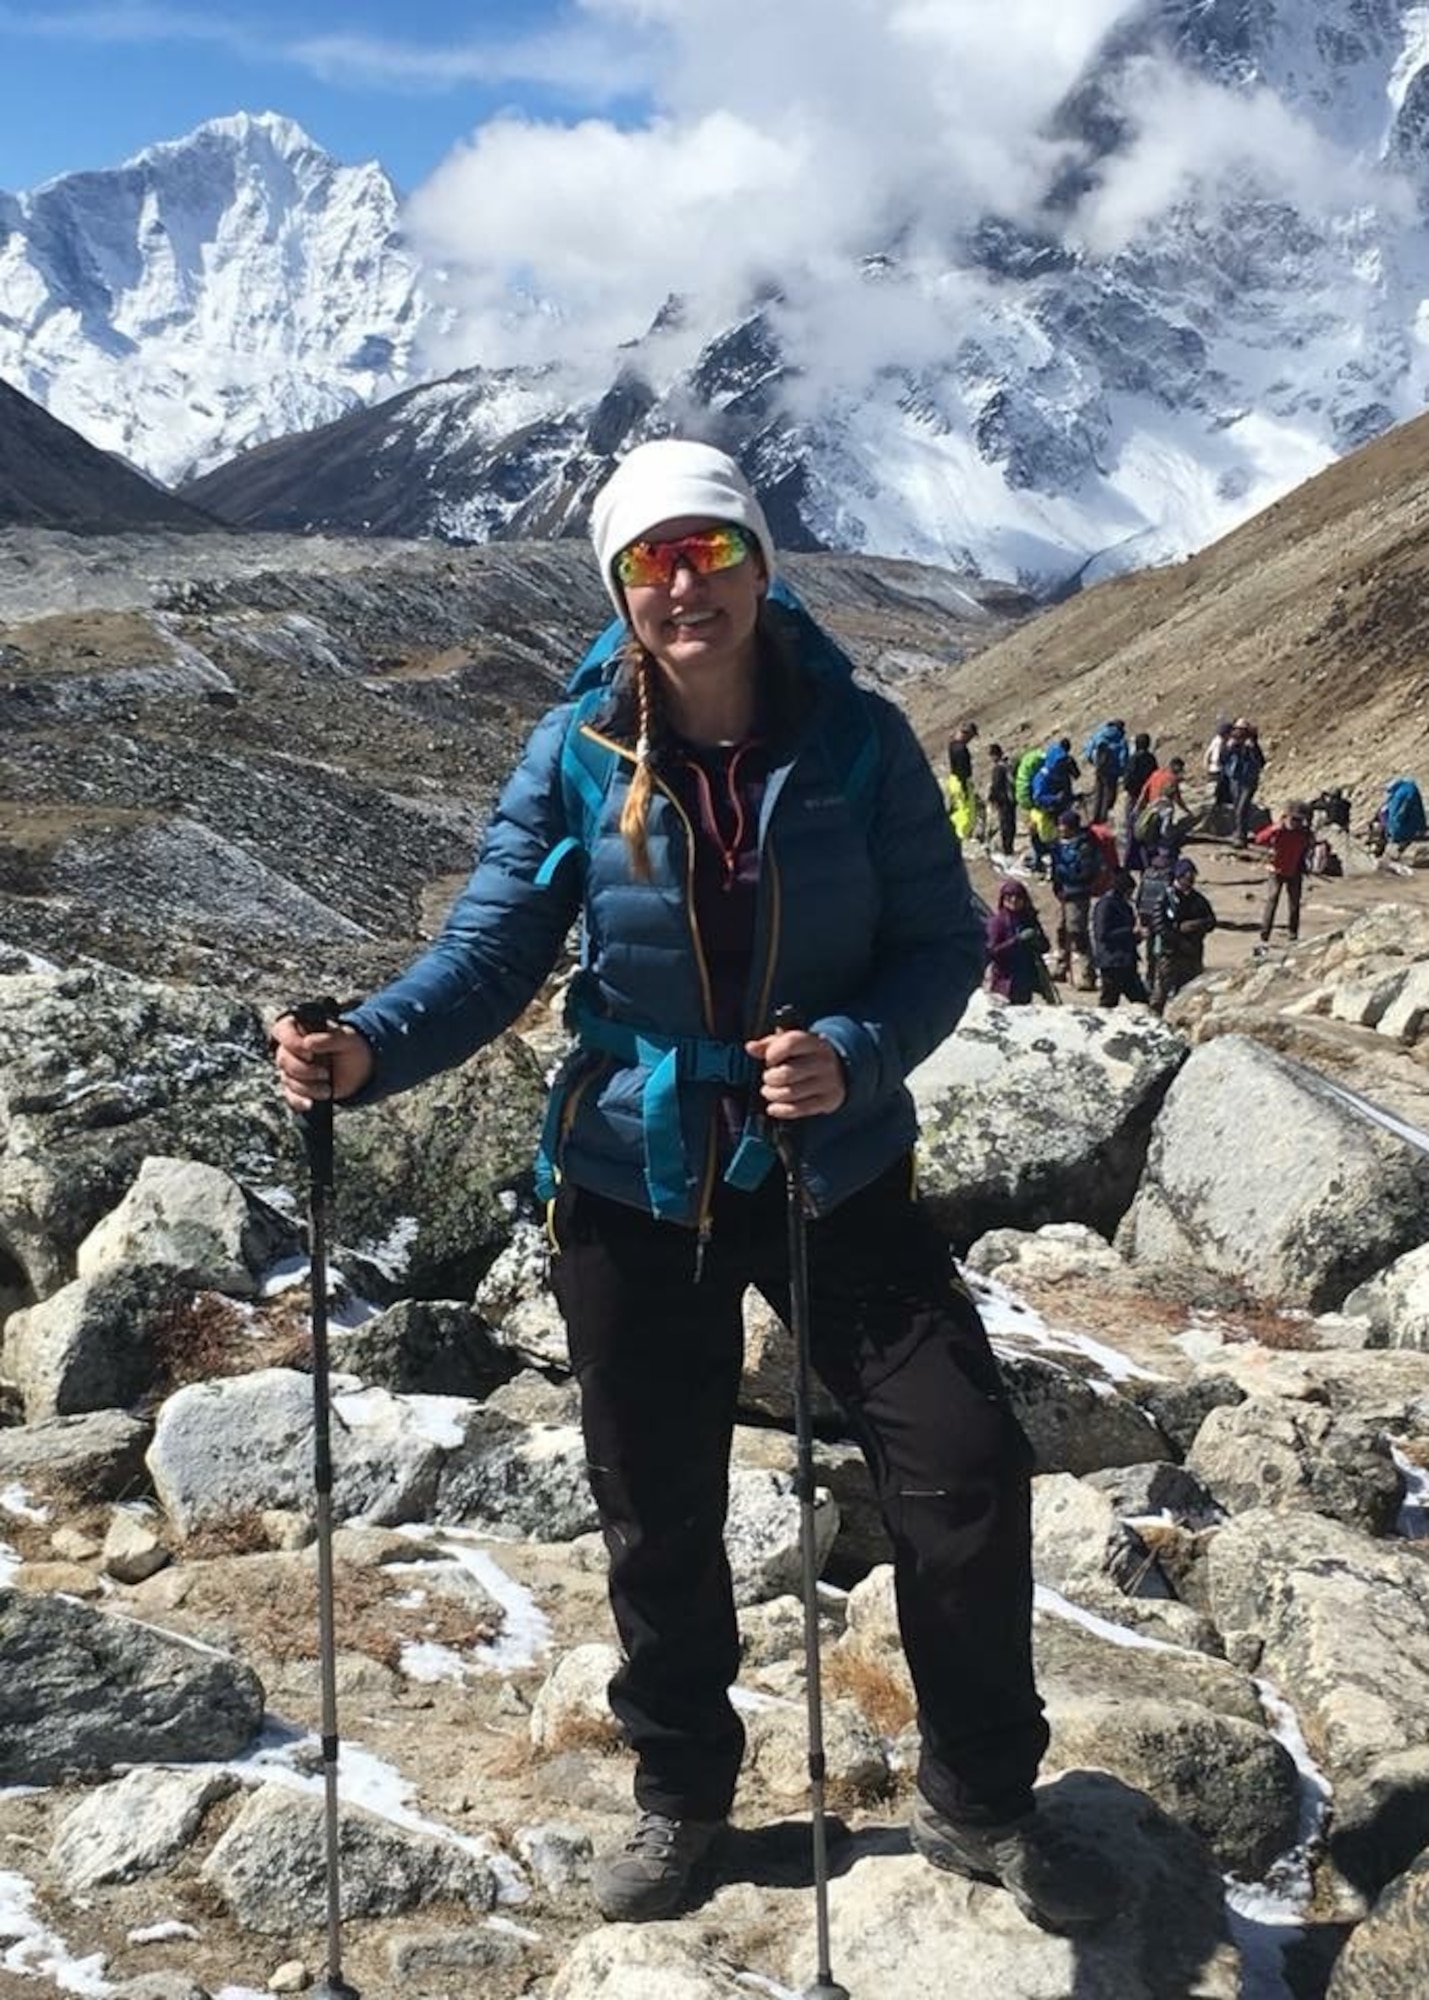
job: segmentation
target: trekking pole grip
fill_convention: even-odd
[[[329,1098],[314,1103],[300,1118],[311,1183],[315,1191],[324,1195],[331,1193],[334,1179],[333,1101]],[[287,1011],[299,1029],[307,1035],[340,1025],[338,1002],[330,996],[320,999],[294,1002]]]
[[[773,1142],[787,1173],[794,1177],[798,1171],[798,1142],[790,1120],[770,1120]],[[807,1028],[807,1019],[802,1010],[786,1003],[776,1008],[772,1017],[772,1025],[775,1032],[795,1032]]]

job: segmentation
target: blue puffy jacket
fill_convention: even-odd
[[[750,1036],[768,1031],[774,1007],[790,1004],[838,1050],[846,1069],[847,1099],[837,1112],[800,1122],[804,1176],[813,1207],[825,1211],[884,1171],[917,1137],[906,1074],[951,1032],[983,973],[983,927],[935,776],[900,710],[854,683],[848,661],[802,612],[793,623],[809,700],[791,741],[770,770],[759,830],[760,890],[745,1022]],[[568,702],[543,718],[498,803],[474,870],[436,942],[397,980],[345,1017],[372,1043],[377,1067],[362,1101],[400,1090],[465,1059],[512,1023],[547,978],[577,913],[584,921],[576,1013],[698,1046],[711,1035],[707,971],[688,896],[692,832],[673,796],[657,784],[647,820],[653,880],[633,880],[618,822],[634,759],[621,741],[591,843],[538,881],[543,865],[572,834],[561,770],[563,745],[575,710]],[[589,1045],[576,1048],[556,1080],[560,1104],[557,1168],[571,1182],[636,1206],[652,1207],[647,1177],[645,1099],[659,1047],[617,1053]],[[729,1084],[680,1076],[677,1114],[687,1167],[679,1201],[659,1211],[691,1224],[705,1220],[716,1176],[718,1103]],[[846,796],[829,744],[848,733],[848,704],[861,704],[860,730],[874,737],[876,770],[862,810]]]

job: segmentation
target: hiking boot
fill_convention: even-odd
[[[600,1914],[609,1921],[638,1922],[666,1917],[678,1910],[726,1828],[726,1821],[681,1820],[652,1811],[642,1811],[629,1838],[621,1849],[597,1859],[592,1872],[592,1889]]]
[[[1095,1929],[1112,1915],[1118,1899],[1116,1878],[1108,1862],[1050,1815],[1036,1810],[1020,1819],[1000,1826],[985,1828],[959,1824],[942,1815],[919,1793],[910,1816],[909,1831],[912,1847],[935,1867],[979,1881],[999,1884],[1009,1892],[1024,1915],[1044,1929],[1058,1934]]]

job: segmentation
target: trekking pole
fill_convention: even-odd
[[[328,1962],[326,1977],[311,1990],[316,2000],[360,2000],[358,1993],[342,1976],[342,1954],[338,1796],[338,1737],[334,1595],[327,1263],[329,1207],[334,1185],[333,1103],[330,1098],[316,1102],[300,1117],[309,1172],[309,1214],[315,1514],[317,1532],[322,1765],[324,1778],[326,1897]],[[314,1033],[338,1024],[338,1004],[331,998],[294,1004],[288,1012],[304,1033]]]
[[[796,1136],[786,1121],[771,1120],[775,1146],[785,1172],[790,1294],[790,1327],[795,1351],[794,1396],[796,1451],[795,1489],[800,1505],[800,1549],[804,1628],[808,1749],[818,1970],[814,1984],[807,1988],[803,2000],[850,2000],[846,1988],[834,1981],[830,1965],[827,1840],[825,1812],[825,1759],[822,1712],[820,1640],[817,1595],[818,1570],[815,1541],[808,1244],[804,1181]],[[805,1022],[796,1008],[780,1007],[772,1017],[776,1031],[803,1029]]]

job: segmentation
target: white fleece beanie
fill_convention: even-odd
[[[693,441],[662,439],[639,445],[623,459],[596,496],[591,513],[591,535],[605,586],[617,609],[624,616],[624,598],[612,575],[612,562],[622,549],[661,522],[687,517],[737,524],[749,530],[758,542],[771,580],[775,570],[775,549],[765,515],[749,483],[733,459],[715,447]]]

